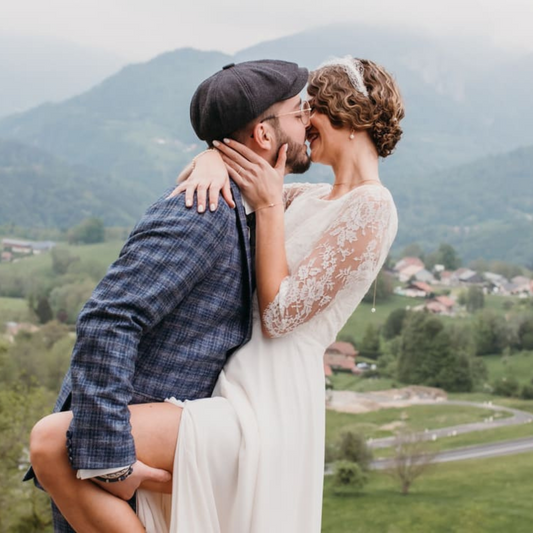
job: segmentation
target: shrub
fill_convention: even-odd
[[[381,332],[383,336],[386,340],[390,340],[401,334],[403,329],[407,313],[407,310],[403,308],[399,308],[394,310],[389,314],[387,319],[383,327]]]
[[[335,494],[343,494],[361,491],[369,479],[357,463],[346,461],[338,461],[335,466],[333,481],[333,490]]]
[[[496,381],[493,385],[493,390],[494,394],[502,396],[511,397],[517,397],[519,392],[520,387],[518,381],[514,378],[508,378],[504,377]]]
[[[533,399],[533,381],[532,379],[532,383],[524,385],[522,388],[520,395],[522,399],[529,400]]]
[[[365,438],[362,434],[351,431],[346,431],[340,434],[337,446],[337,454],[338,459],[350,462],[357,463],[364,471],[368,470],[373,457],[372,451],[368,446]]]

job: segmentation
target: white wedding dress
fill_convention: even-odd
[[[397,231],[396,210],[390,192],[379,184],[363,184],[337,200],[324,200],[331,190],[329,185],[296,184],[285,188],[287,209],[285,215],[287,257],[290,275],[282,282],[278,296],[265,312],[264,325],[275,338],[267,339],[262,334],[257,305],[254,310],[254,327],[251,341],[230,357],[220,375],[212,398],[182,402],[170,400],[183,407],[174,467],[172,496],[138,491],[137,512],[148,533],[319,533],[321,528],[322,495],[324,467],[325,415],[324,352],[366,293],[384,262]]]

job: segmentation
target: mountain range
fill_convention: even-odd
[[[105,51],[84,47],[50,37],[21,35],[0,33],[0,70],[2,82],[0,86],[0,117],[25,111],[45,102],[58,102],[85,91],[114,73],[122,66],[128,63],[125,59]]]
[[[91,89],[64,102],[47,104],[0,120],[0,137],[31,149],[51,154],[50,164],[70,169],[72,178],[79,171],[78,183],[91,189],[95,198],[113,200],[115,192],[100,185],[104,182],[132,198],[131,209],[123,203],[115,222],[134,218],[169,185],[187,160],[202,148],[187,120],[189,100],[199,82],[227,63],[267,57],[293,60],[312,69],[332,55],[352,55],[370,58],[382,64],[396,76],[406,103],[405,134],[395,154],[382,162],[381,175],[396,198],[401,221],[398,245],[417,241],[434,248],[441,239],[454,244],[465,259],[481,257],[533,262],[533,244],[506,236],[516,227],[521,235],[533,229],[533,207],[528,199],[533,196],[531,173],[533,137],[533,110],[528,89],[533,85],[533,56],[519,56],[501,51],[482,39],[446,39],[382,28],[337,24],[259,44],[233,55],[185,49],[165,53],[148,62],[126,66]],[[331,180],[330,170],[317,164],[304,178],[309,181]],[[20,221],[0,204],[0,223]],[[39,177],[42,195],[49,189],[46,172]],[[35,224],[46,224],[54,218],[43,214]],[[101,186],[105,194],[100,195],[94,189]],[[0,180],[3,185],[5,173],[0,172]],[[5,167],[3,154],[0,167]]]

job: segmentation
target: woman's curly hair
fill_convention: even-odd
[[[381,66],[369,60],[359,60],[364,70],[363,80],[368,92],[368,97],[364,95],[355,88],[343,68],[335,65],[324,66],[312,72],[307,90],[311,98],[313,108],[317,111],[327,115],[333,126],[337,128],[345,127],[355,130],[367,130],[377,150],[379,156],[386,157],[392,153],[402,134],[402,130],[399,123],[405,116],[403,101],[396,82],[388,72]]]

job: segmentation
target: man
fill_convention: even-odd
[[[70,367],[54,411],[72,411],[73,416],[67,435],[68,458],[79,479],[66,480],[59,475],[57,442],[50,436],[54,415],[38,423],[32,432],[31,457],[36,476],[70,521],[75,522],[83,511],[76,510],[76,491],[84,479],[94,479],[116,495],[138,482],[140,470],[144,480],[164,481],[161,472],[136,462],[135,444],[131,431],[129,405],[162,401],[171,396],[181,399],[195,399],[210,396],[219,373],[229,356],[251,338],[252,258],[248,236],[247,220],[238,187],[231,185],[237,209],[233,210],[223,203],[215,212],[207,211],[201,215],[185,207],[183,195],[163,197],[150,207],[128,239],[118,259],[110,268],[79,315],[76,343]],[[293,172],[305,172],[310,162],[305,143],[305,120],[301,114],[299,94],[307,82],[307,71],[293,63],[265,60],[228,65],[200,85],[192,99],[191,120],[197,135],[208,142],[232,136],[246,143],[251,149],[271,162],[275,161],[280,147],[288,141],[287,169]],[[74,531],[54,505],[54,531]],[[25,479],[33,477],[31,470]]]

